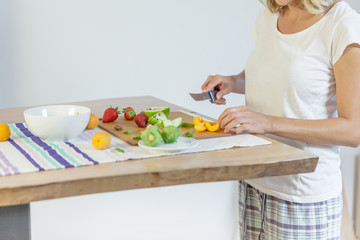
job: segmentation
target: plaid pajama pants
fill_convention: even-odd
[[[332,199],[325,201],[313,203],[296,203],[283,200],[277,198],[263,193],[248,184],[244,181],[239,181],[239,202],[240,236],[240,240],[320,240],[331,240],[340,239],[340,228],[342,212],[342,195]]]

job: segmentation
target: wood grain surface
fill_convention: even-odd
[[[145,128],[141,128],[137,126],[134,120],[126,120],[123,115],[120,115],[116,121],[112,122],[103,123],[101,120],[99,123],[99,127],[110,133],[131,145],[137,146],[139,140],[132,139],[135,137],[141,132],[145,130]],[[194,127],[179,127],[180,135],[183,136],[187,132],[191,132],[195,131],[193,136],[194,138],[198,139],[202,139],[218,137],[229,136],[234,134],[230,133],[224,133],[223,128],[215,132],[206,131],[200,132],[196,132]],[[193,123],[194,116],[190,115],[185,112],[175,111],[171,111],[167,119],[173,120],[179,117],[182,117],[183,121],[189,123]],[[122,130],[119,131],[114,128],[117,125],[122,127]],[[126,131],[130,131],[131,133],[127,135]]]
[[[0,177],[0,206],[6,206],[24,204],[35,201],[106,192],[134,189],[166,186],[195,183],[235,180],[310,172],[315,170],[318,160],[317,156],[259,135],[273,143],[269,145],[252,147],[236,148],[206,152],[192,153],[118,162],[96,165],[29,173]],[[90,107],[94,113],[100,116],[108,106],[133,106],[137,112],[148,106],[168,106],[172,109],[190,111],[174,104],[149,96],[142,96],[89,101],[85,102],[70,103]],[[23,112],[27,107],[11,109],[0,109],[0,122],[9,123],[24,121]],[[205,116],[198,113],[193,113]]]

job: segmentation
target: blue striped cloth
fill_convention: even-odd
[[[199,144],[195,147],[178,152],[173,153],[165,152],[155,152],[136,146],[132,146],[112,135],[111,145],[105,150],[96,150],[91,143],[92,136],[96,133],[103,130],[99,128],[84,131],[76,138],[67,142],[57,142],[45,141],[31,133],[24,122],[23,123],[9,124],[11,132],[11,137],[6,141],[0,143],[0,176],[12,175],[22,173],[75,167],[121,161],[132,159],[137,159],[193,152],[210,151],[234,147],[241,147],[262,145],[272,143],[261,138],[246,134],[223,138],[219,142],[219,138],[199,140]],[[125,152],[116,151],[116,149],[121,149]]]
[[[71,142],[47,142],[32,134],[23,123],[18,123],[14,124],[9,124],[11,131],[11,137],[5,142],[0,142],[0,175],[9,175],[27,172],[39,171],[53,169],[58,169],[88,165],[98,164],[99,162],[95,160]]]

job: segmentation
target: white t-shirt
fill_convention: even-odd
[[[325,119],[337,117],[336,94],[336,84],[333,69],[334,65],[342,55],[345,48],[352,43],[360,43],[360,16],[345,2],[341,1],[331,8],[323,18],[309,28],[294,34],[283,34],[277,30],[278,14],[273,14],[265,8],[262,9],[255,24],[254,33],[256,47],[249,57],[245,68],[246,82],[246,106],[258,112],[270,115],[298,119]],[[271,135],[269,136],[274,139],[319,156],[319,161],[315,171],[311,173],[261,178],[246,180],[246,182],[263,192],[288,201],[303,203],[323,201],[338,196],[342,190],[342,178],[340,168],[339,147],[315,144],[291,140]]]

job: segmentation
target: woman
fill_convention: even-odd
[[[311,173],[253,179],[240,182],[240,225],[241,239],[339,239],[342,207],[342,180],[340,168],[339,145],[357,147],[360,142],[360,17],[345,1],[323,0],[265,0],[265,6],[260,13],[254,27],[255,48],[249,57],[244,71],[235,76],[209,76],[202,87],[203,92],[212,91],[216,85],[221,89],[216,96],[216,104],[226,104],[223,96],[231,92],[246,94],[246,106],[233,107],[225,110],[218,119],[219,124],[226,132],[235,127],[236,133],[248,133],[271,134],[272,138],[312,153],[319,156],[319,162],[315,172]]]

